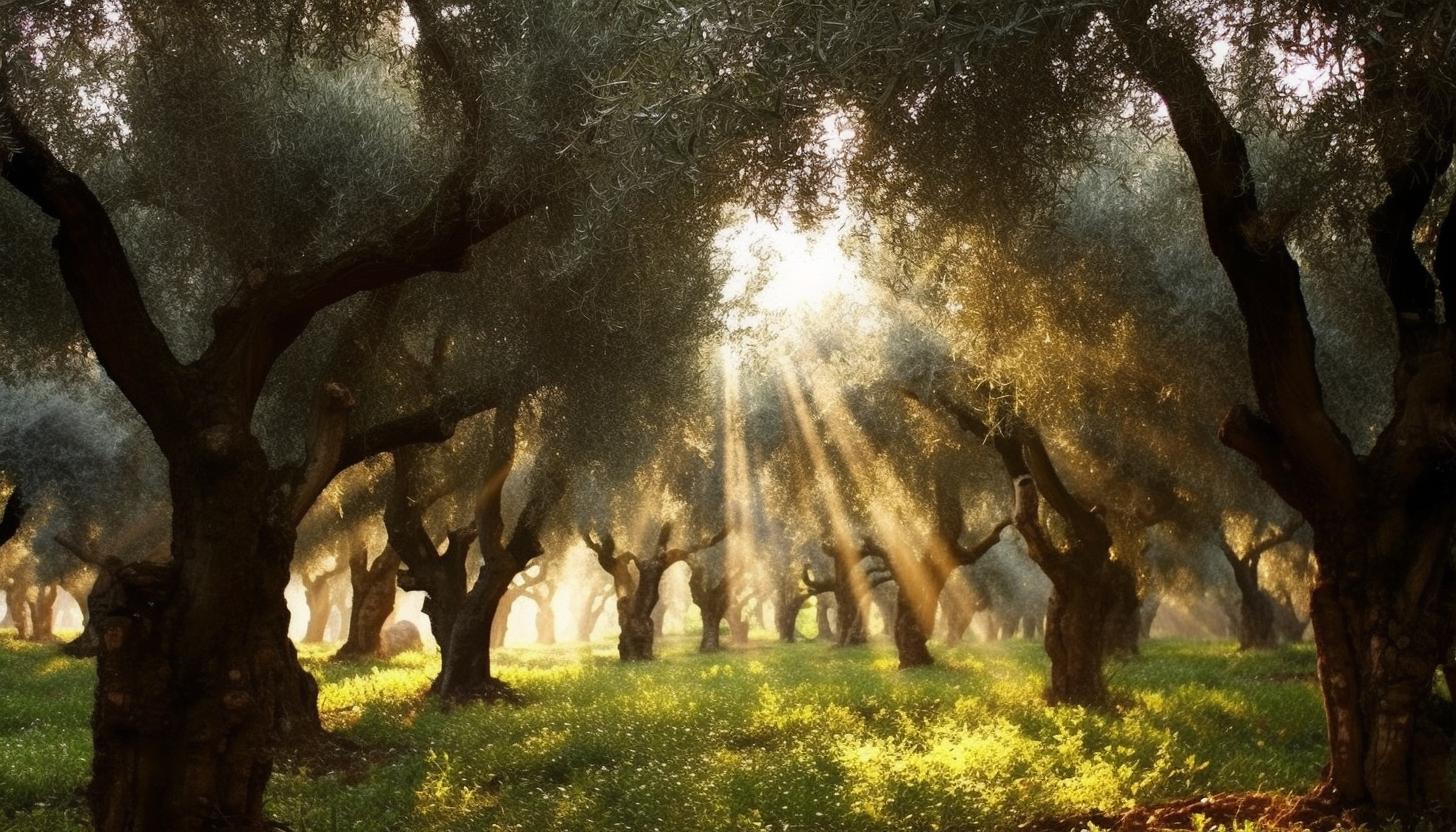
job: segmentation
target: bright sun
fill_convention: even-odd
[[[856,264],[847,256],[840,245],[844,223],[830,222],[820,228],[805,230],[785,215],[772,220],[753,214],[725,228],[717,237],[717,247],[727,259],[730,275],[723,291],[724,300],[734,301],[746,295],[756,309],[765,314],[814,312],[834,295],[855,292],[862,283]]]

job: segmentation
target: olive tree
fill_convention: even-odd
[[[172,3],[6,7],[0,115],[4,179],[53,222],[55,265],[34,275],[40,281],[58,272],[96,358],[146,424],[167,463],[172,491],[171,560],[121,569],[126,602],[107,619],[98,669],[93,776],[88,797],[97,829],[259,828],[277,732],[317,725],[314,683],[295,662],[283,599],[297,523],[350,450],[345,436],[353,394],[331,378],[313,379],[307,443],[270,457],[252,424],[274,367],[323,311],[356,295],[425,274],[465,268],[472,248],[564,193],[623,192],[636,184],[617,163],[626,160],[660,172],[641,149],[619,150],[592,89],[623,65],[621,32],[635,10],[521,9],[506,3],[441,10],[422,0],[406,6],[419,31],[417,44],[401,44],[398,6],[342,3],[327,10],[219,10]]]

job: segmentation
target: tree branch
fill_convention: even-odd
[[[711,547],[725,539],[728,533],[727,529],[723,528],[712,536],[701,541],[695,545],[689,547],[668,550],[665,555],[667,565],[672,565],[685,560],[693,554]]]
[[[1000,542],[1002,531],[1012,524],[1010,519],[999,521],[980,541],[969,547],[965,547],[960,544],[958,538],[951,540],[950,551],[955,562],[962,567],[975,564],[992,548]]]
[[[834,588],[834,583],[832,579],[814,579],[807,566],[802,567],[801,580],[806,588],[811,591],[811,596],[827,592],[832,592]]]
[[[283,493],[286,501],[283,511],[291,526],[296,527],[335,476],[348,425],[348,414],[355,404],[355,399],[349,390],[340,384],[330,382],[323,385],[316,396],[311,416],[305,458],[301,465],[287,469],[282,475],[288,482]]]
[[[271,275],[245,288],[234,305],[221,308],[214,315],[215,338],[199,360],[200,365],[232,365],[242,359],[244,392],[254,401],[275,360],[299,337],[317,312],[356,293],[381,288],[430,272],[460,272],[467,268],[470,248],[529,213],[532,205],[491,203],[477,204],[471,184],[475,171],[459,167],[444,178],[431,202],[405,223],[382,237],[372,234],[353,247],[312,268],[292,274]]]
[[[506,395],[503,390],[478,388],[445,394],[417,411],[350,433],[342,445],[337,468],[340,472],[373,456],[414,444],[436,444],[451,439],[459,422],[497,407],[505,400]]]
[[[1226,117],[1199,62],[1187,44],[1149,26],[1147,4],[1109,4],[1103,9],[1126,50],[1134,73],[1160,96],[1167,108],[1176,135],[1198,182],[1207,237],[1236,295],[1246,325],[1250,365],[1259,406],[1288,448],[1290,459],[1301,472],[1297,483],[1286,478],[1271,483],[1286,500],[1308,502],[1284,490],[1290,486],[1313,490],[1344,505],[1352,504],[1357,494],[1356,460],[1351,445],[1326,412],[1315,360],[1315,343],[1300,285],[1300,272],[1278,229],[1271,226],[1260,210],[1253,173],[1243,138]]]
[[[0,546],[14,537],[18,530],[29,507],[24,498],[22,490],[18,485],[11,492],[5,503],[3,513],[0,517]]]
[[[94,552],[88,547],[73,541],[64,535],[59,533],[54,535],[52,539],[60,546],[79,560],[88,565],[99,568],[113,568],[121,563],[119,559],[113,558],[109,559]],[[110,564],[108,560],[116,562]]]
[[[1027,545],[1029,557],[1049,576],[1056,580],[1061,573],[1063,556],[1041,524],[1039,518],[1039,496],[1035,479],[1029,475],[1023,475],[1016,478],[1013,483],[1015,499],[1012,520],[1015,527]]]
[[[155,435],[166,453],[186,411],[187,398],[182,389],[182,368],[148,312],[126,254],[107,211],[85,182],[56,158],[47,146],[32,134],[15,110],[6,81],[0,76],[0,170],[11,185],[59,223],[54,242],[61,274],[99,361]]]

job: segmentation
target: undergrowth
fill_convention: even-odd
[[[296,832],[347,830],[1001,830],[1037,817],[1069,817],[1224,792],[1305,791],[1315,782],[1325,756],[1321,711],[1309,644],[1262,654],[1239,654],[1229,644],[1150,642],[1140,657],[1110,668],[1120,702],[1113,712],[1045,708],[1040,699],[1047,662],[1038,644],[1019,641],[938,651],[939,666],[901,672],[889,647],[834,649],[818,644],[764,644],[710,656],[697,655],[688,641],[668,641],[658,662],[622,666],[605,646],[501,649],[494,663],[527,700],[524,706],[469,706],[443,710],[424,695],[438,659],[415,654],[387,662],[329,665],[322,650],[304,650],[304,662],[321,680],[320,709],[328,726],[369,749],[373,764],[362,772],[324,772],[280,766],[269,791],[269,814]],[[0,636],[0,828],[29,831],[85,828],[80,796],[89,759],[90,664]]]

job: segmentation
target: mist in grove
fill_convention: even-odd
[[[0,577],[4,662],[25,672],[0,681],[0,734],[42,730],[20,690],[83,700],[59,722],[85,766],[0,812],[21,829],[169,830],[550,828],[897,829],[1266,829],[1444,828],[1456,814],[1451,745],[1456,736],[1456,341],[1444,296],[1456,283],[1456,4],[1447,0],[1111,0],[574,2],[14,0],[0,10]],[[1276,756],[1213,766],[1144,723],[1182,696],[1232,702],[1247,682],[1307,705],[1296,719],[1258,710],[1276,695],[1255,694],[1220,717],[1297,730],[1313,767],[1288,776]],[[16,753],[0,794],[22,795],[47,758]],[[648,740],[668,718],[681,744]],[[475,729],[502,733],[448,753]]]

